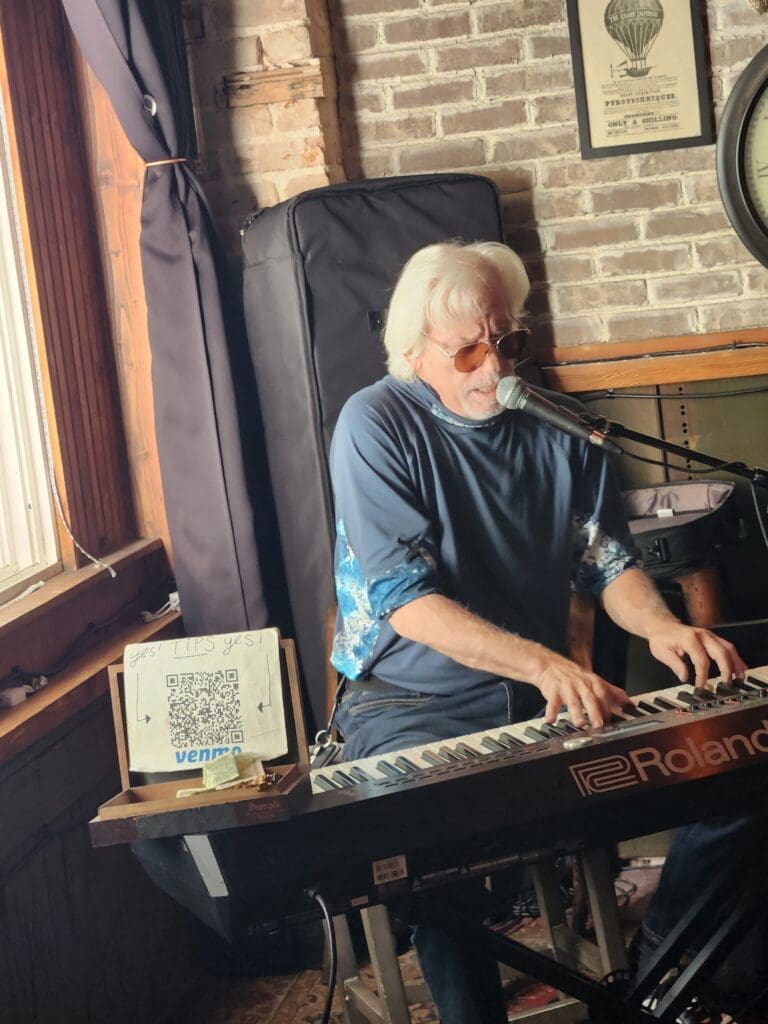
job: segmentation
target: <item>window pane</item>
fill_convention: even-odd
[[[0,602],[7,600],[33,580],[50,574],[50,567],[57,565],[58,559],[44,438],[38,406],[31,320],[5,126],[3,120],[0,142]]]

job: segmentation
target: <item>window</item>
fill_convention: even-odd
[[[60,568],[47,470],[46,448],[37,399],[39,373],[36,366],[26,276],[4,118],[0,124],[0,604],[25,589],[31,581],[45,578]]]

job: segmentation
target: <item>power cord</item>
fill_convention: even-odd
[[[321,1019],[319,1024],[329,1024],[333,998],[335,990],[337,971],[337,947],[335,930],[329,909],[324,898],[315,888],[307,893],[320,907],[323,914],[329,949],[329,976],[326,999]]]

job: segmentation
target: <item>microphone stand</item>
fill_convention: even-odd
[[[601,416],[595,416],[585,412],[579,417],[587,424],[609,438],[625,438],[692,461],[698,462],[716,469],[722,469],[734,475],[745,478],[755,485],[768,488],[768,470],[760,467],[749,468],[745,463],[725,460],[678,445],[653,436],[644,434],[630,429],[617,422]]]

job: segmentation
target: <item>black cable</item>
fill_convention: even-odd
[[[613,400],[620,398],[677,401],[683,399],[687,400],[734,397],[751,394],[759,394],[768,392],[768,386],[762,385],[751,388],[697,394],[686,392],[679,392],[675,394],[645,394],[621,391],[611,388],[579,398],[583,404],[604,399]]]
[[[704,475],[716,472],[726,471],[732,466],[741,466],[744,464],[739,461],[731,461],[716,467],[707,467],[697,468],[671,464],[666,462],[641,456],[628,450],[623,448],[622,450],[623,454],[638,461],[687,474],[696,475]]]
[[[337,948],[335,931],[328,907],[322,895],[316,890],[311,890],[309,894],[318,904],[322,910],[328,939],[330,964],[329,965],[329,977],[325,1004],[320,1024],[329,1024],[337,972]]]

